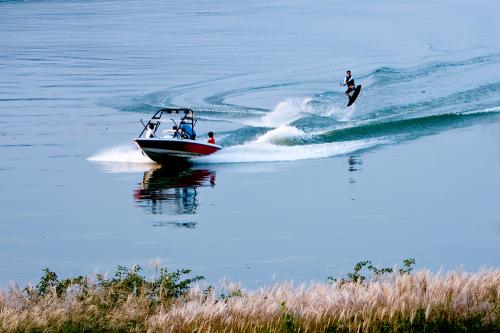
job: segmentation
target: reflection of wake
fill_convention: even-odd
[[[134,192],[134,197],[139,206],[143,207],[148,212],[152,214],[180,215],[195,214],[198,206],[198,187],[215,186],[215,172],[210,170],[203,169],[171,170],[164,168],[159,168],[145,172],[142,181]]]

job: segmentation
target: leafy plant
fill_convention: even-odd
[[[239,297],[243,296],[243,292],[239,288],[237,289],[228,291],[227,293],[222,292],[219,297],[220,300],[225,301],[233,297]]]
[[[294,318],[288,309],[285,301],[284,301],[280,303],[280,310],[282,314],[281,316],[282,324],[282,330],[285,332],[298,332],[299,330],[299,325],[297,321]]]
[[[83,276],[79,276],[65,279],[59,281],[57,274],[46,267],[43,271],[44,273],[39,282],[35,288],[31,287],[25,288],[25,291],[31,296],[43,296],[52,291],[54,291],[58,297],[62,296],[68,289],[73,288],[78,292],[85,294],[88,290],[89,285],[87,278]]]
[[[44,273],[36,287],[28,287],[24,290],[32,297],[43,296],[54,291],[57,297],[63,296],[70,290],[75,290],[79,295],[86,295],[90,287],[103,291],[113,302],[124,301],[131,295],[137,296],[145,296],[153,303],[181,297],[188,291],[193,283],[204,279],[204,276],[196,276],[188,278],[183,277],[192,272],[188,269],[177,270],[170,273],[166,267],[159,268],[159,276],[152,281],[148,280],[141,273],[141,267],[136,265],[131,268],[123,266],[118,266],[112,278],[108,278],[102,274],[96,274],[96,283],[91,285],[87,277],[80,276],[59,280],[57,274],[47,268],[43,270]]]
[[[338,279],[331,276],[327,277],[328,282],[335,282],[340,281],[341,285],[345,283],[361,283],[367,279],[367,276],[360,274],[365,266],[367,270],[377,277],[379,277],[387,273],[393,273],[395,269],[387,267],[383,268],[378,268],[372,264],[371,260],[367,260],[356,263],[353,269],[353,272],[347,274],[347,278],[341,277]],[[403,268],[398,269],[398,271],[401,275],[405,274],[409,274],[412,270],[415,263],[415,258],[408,258],[403,261]]]
[[[415,261],[416,262],[414,258],[408,258],[403,261],[403,268],[399,269],[399,273],[402,274],[410,274],[410,273],[413,269],[413,265],[415,265]]]

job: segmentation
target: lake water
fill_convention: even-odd
[[[63,275],[109,271],[119,264],[148,266],[149,259],[158,258],[170,268],[191,268],[211,283],[227,277],[254,288],[274,279],[304,281],[348,272],[357,261],[368,259],[379,265],[391,266],[413,256],[419,268],[463,268],[475,270],[484,265],[497,267],[500,261],[500,25],[499,4],[495,1],[361,1],[354,2],[306,1],[0,1],[0,283],[36,281],[45,266]],[[141,130],[140,119],[148,119],[156,109],[166,106],[194,107],[199,118],[198,135],[203,140],[211,129],[225,150],[201,160],[181,172],[150,163],[131,143]],[[355,106],[347,109],[341,81],[347,68],[364,88]]]

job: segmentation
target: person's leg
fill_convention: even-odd
[[[350,93],[354,90],[353,87],[354,86],[349,86],[345,93],[346,97],[350,99],[351,97]]]

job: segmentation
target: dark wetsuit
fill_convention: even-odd
[[[355,90],[355,84],[354,80],[352,76],[350,78],[346,76],[345,81],[346,84],[348,88],[345,93],[349,94],[351,92]],[[353,86],[353,88],[349,87],[352,86]]]

